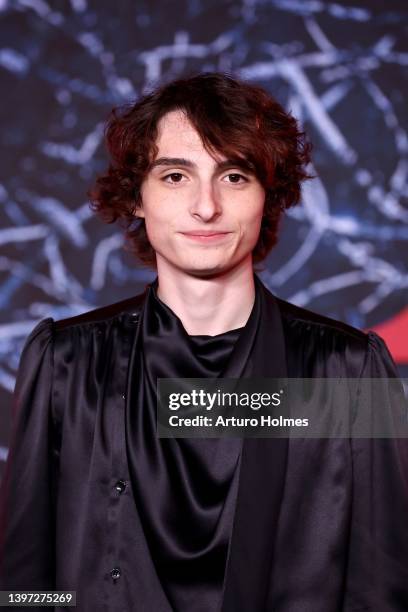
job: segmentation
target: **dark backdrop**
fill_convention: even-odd
[[[113,3],[107,0],[18,0],[0,3],[1,46],[0,51],[1,116],[0,245],[0,460],[6,457],[10,428],[11,395],[22,344],[35,323],[46,316],[61,318],[125,298],[142,290],[153,274],[139,267],[123,249],[121,229],[103,225],[89,209],[85,194],[95,174],[104,168],[107,160],[102,141],[103,122],[112,106],[137,98],[147,87],[193,71],[218,70],[231,72],[262,85],[298,118],[314,145],[313,169],[318,176],[303,192],[303,206],[286,215],[279,244],[268,259],[261,278],[278,296],[363,329],[374,328],[385,338],[404,376],[408,373],[408,329],[406,248],[408,239],[407,178],[407,133],[404,121],[404,81],[408,56],[406,45],[408,15],[405,2],[329,2],[321,0],[179,0],[149,2],[125,0]]]

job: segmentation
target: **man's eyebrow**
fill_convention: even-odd
[[[186,167],[191,168],[196,166],[196,164],[190,160],[184,158],[180,158],[160,157],[152,162],[150,166],[150,170],[158,166],[169,166]],[[253,168],[251,164],[245,160],[233,159],[228,159],[217,163],[217,171],[222,171],[229,168],[240,168],[247,171],[253,171]]]
[[[193,162],[184,158],[176,158],[162,157],[155,160],[151,163],[150,168],[151,169],[158,166],[168,166],[189,167],[194,167],[195,165]]]

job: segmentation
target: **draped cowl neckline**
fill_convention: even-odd
[[[238,487],[242,442],[240,438],[191,439],[187,438],[159,439],[156,433],[156,387],[158,378],[170,378],[239,377],[243,375],[255,340],[259,316],[259,287],[255,291],[255,300],[249,317],[245,326],[212,336],[204,335],[188,335],[180,319],[158,296],[158,278],[147,287],[145,303],[140,317],[134,350],[135,357],[131,374],[131,394],[127,419],[128,453],[134,496],[146,539],[159,580],[171,608],[196,612],[217,612],[220,608]]]

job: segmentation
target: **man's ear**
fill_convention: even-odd
[[[133,210],[133,214],[138,217],[140,218],[144,218],[145,216],[144,211],[142,205],[142,201],[140,195],[136,198],[135,206]]]
[[[139,205],[134,208],[133,213],[136,216],[140,218],[144,218],[145,216],[143,208]]]

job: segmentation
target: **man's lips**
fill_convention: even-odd
[[[199,236],[204,236],[217,235],[231,233],[226,231],[212,230],[192,230],[194,231],[180,232],[186,235]]]
[[[211,230],[196,230],[189,232],[180,232],[186,237],[197,242],[206,243],[214,242],[222,239],[229,235],[232,232],[223,232]]]

